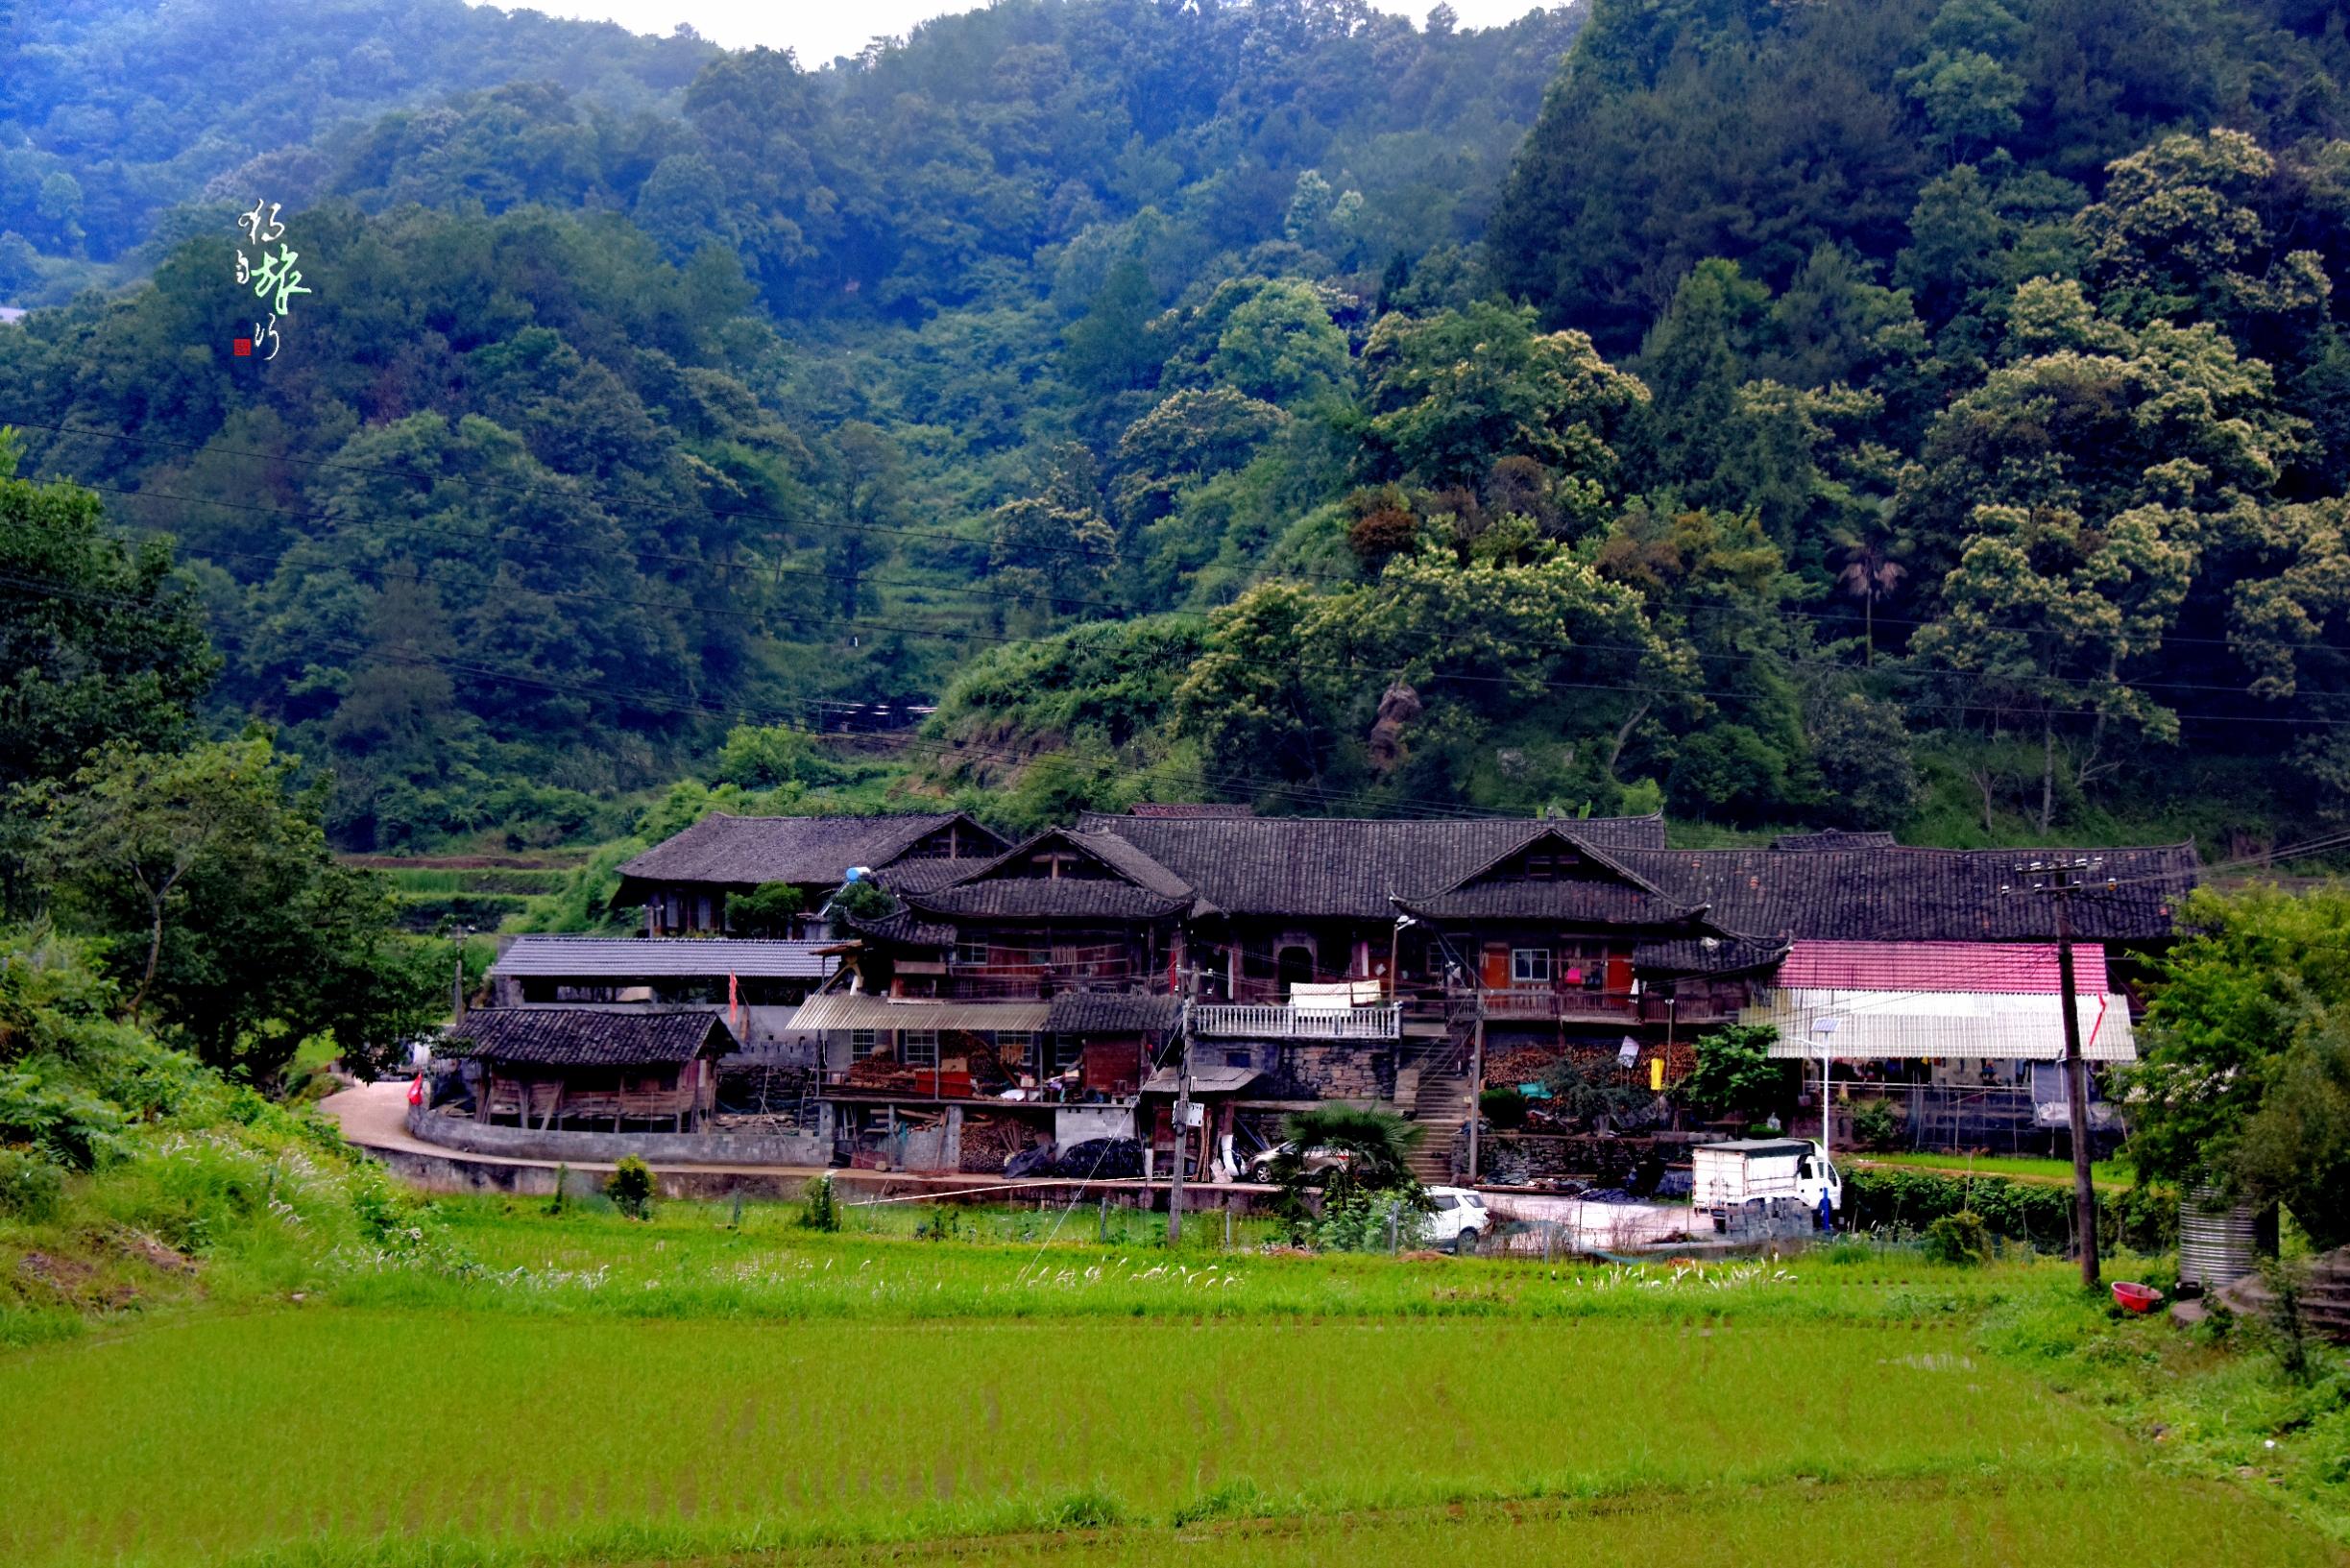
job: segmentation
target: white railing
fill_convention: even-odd
[[[1343,1010],[1301,1008],[1277,1005],[1212,1004],[1194,1006],[1191,1016],[1194,1032],[1204,1037],[1272,1039],[1355,1039],[1393,1040],[1400,1038],[1400,1005],[1361,1007]]]

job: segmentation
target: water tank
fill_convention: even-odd
[[[2259,1213],[2248,1204],[2233,1204],[2216,1189],[2199,1186],[2181,1200],[2179,1231],[2179,1276],[2181,1285],[2196,1285],[2207,1291],[2217,1291],[2256,1270],[2261,1228]]]

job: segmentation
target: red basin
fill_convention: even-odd
[[[2148,1312],[2162,1300],[2162,1292],[2146,1286],[2131,1282],[2116,1282],[2112,1288],[2114,1298],[2121,1306],[2130,1312],[2142,1314]]]

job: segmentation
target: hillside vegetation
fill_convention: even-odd
[[[2342,487],[2350,477],[2350,361],[2331,303],[2350,258],[2350,141],[2338,140],[2339,42],[2314,14],[2187,0],[1592,7],[1473,33],[1342,7],[1009,2],[824,66],[670,40],[699,62],[670,101],[651,61],[449,79],[447,97],[309,132],[290,118],[252,178],[309,203],[289,223],[307,279],[276,361],[238,360],[230,205],[184,205],[148,221],[152,283],[35,313],[0,338],[0,419],[20,429],[27,472],[91,485],[123,527],[174,536],[224,659],[205,720],[223,732],[257,715],[335,780],[324,821],[339,847],[376,851],[604,839],[681,775],[715,784],[730,731],[833,727],[859,705],[939,710],[902,756],[898,801],[967,799],[1014,827],[1149,795],[1246,800],[1268,811],[1668,811],[1700,833],[1833,823],[1950,843],[2187,835],[2240,857],[2326,835],[2350,805]]]

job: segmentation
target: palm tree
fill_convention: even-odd
[[[1273,1162],[1274,1178],[1288,1185],[1292,1171],[1302,1178],[1304,1152],[1319,1147],[1341,1150],[1350,1155],[1353,1178],[1367,1189],[1380,1190],[1409,1179],[1409,1156],[1426,1137],[1426,1128],[1391,1112],[1340,1104],[1320,1107],[1287,1117],[1282,1130],[1289,1148]]]
[[[1901,560],[1909,553],[1910,542],[1880,521],[1876,526],[1839,530],[1834,537],[1844,564],[1836,584],[1843,591],[1863,601],[1865,637],[1864,665],[1873,665],[1875,603],[1892,598],[1908,570]]]

